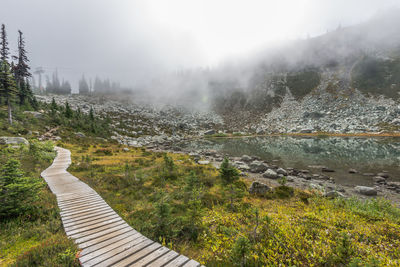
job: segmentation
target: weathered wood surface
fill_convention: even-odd
[[[165,247],[158,243],[153,241],[142,235],[127,224],[94,190],[74,176],[67,172],[67,169],[71,163],[71,154],[69,150],[58,147],[56,146],[57,156],[51,166],[41,173],[42,176],[48,184],[52,192],[56,195],[64,228],[68,237],[72,238],[81,250],[79,259],[82,266],[200,266],[199,263]]]

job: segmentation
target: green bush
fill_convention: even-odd
[[[29,147],[29,152],[32,156],[34,160],[34,161],[39,162],[39,161],[44,162],[50,162],[55,158],[56,154],[56,153],[54,149],[54,144],[50,141],[44,142],[40,142],[35,140],[31,140]]]
[[[383,220],[389,218],[395,221],[400,222],[400,210],[392,205],[392,203],[388,200],[381,198],[362,200],[352,197],[353,198],[345,199],[339,198],[335,199],[335,203],[339,206],[343,206],[358,215],[366,218],[372,220]]]
[[[48,240],[24,253],[22,256],[18,257],[16,261],[13,266],[55,266],[53,267],[62,266],[80,266],[75,254],[76,254],[76,246],[73,241],[69,239],[63,235],[56,235]]]
[[[33,208],[32,204],[38,197],[38,193],[40,185],[40,182],[30,177],[25,177],[23,172],[20,168],[20,162],[15,159],[10,159],[0,170],[0,217],[10,217],[19,215]]]

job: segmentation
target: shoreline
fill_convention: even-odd
[[[374,198],[383,198],[391,202],[400,209],[400,194],[388,189],[382,184],[374,184],[374,186],[368,186],[373,188],[377,191],[377,195],[373,196],[369,196],[358,193],[353,186],[342,184],[338,184],[332,179],[307,178],[296,175],[287,175],[286,178],[291,177],[291,179],[286,182],[287,185],[300,190],[317,190],[323,195],[328,192],[335,191],[343,194],[345,198],[357,197],[355,198],[366,200]],[[257,181],[258,182],[263,183],[271,187],[279,186],[279,179],[275,179],[263,177],[263,173],[254,173],[249,171],[239,169],[242,174],[241,177],[251,182]],[[221,163],[220,157],[203,154],[199,154],[200,158],[194,161],[198,164],[199,161],[204,160],[209,161],[209,165],[218,168]],[[145,148],[153,152],[163,152],[179,154],[183,154],[191,156],[189,151],[178,151],[157,147],[153,148]],[[240,159],[237,157],[228,157],[231,164],[233,164]],[[265,160],[260,162],[269,164]],[[276,166],[276,168],[271,168],[275,170],[281,166]],[[309,170],[311,175],[313,174],[312,170]],[[225,138],[224,136],[219,138]]]
[[[233,139],[237,138],[260,137],[269,137],[282,136],[315,137],[321,138],[338,137],[353,137],[368,138],[368,137],[372,138],[387,137],[396,138],[400,138],[400,132],[376,133],[333,133],[317,132],[315,133],[280,133],[264,134],[240,135],[226,134],[226,136],[210,135],[197,138],[191,138],[194,139],[200,139],[205,138],[203,139],[218,138],[226,138]]]

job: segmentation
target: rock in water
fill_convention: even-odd
[[[385,172],[381,172],[383,173],[379,173],[376,175],[384,178],[389,178],[389,174]]]
[[[324,167],[320,170],[323,172],[336,172],[334,170],[327,167]]]
[[[281,174],[285,176],[289,175],[288,174],[286,170],[282,168],[278,168],[277,173],[277,174]]]
[[[29,145],[29,143],[25,138],[21,137],[0,137],[0,144],[22,144]]]
[[[241,161],[245,162],[249,162],[253,159],[251,157],[247,155],[244,155],[241,157]]]
[[[373,176],[373,181],[376,183],[380,183],[378,184],[384,183],[382,184],[386,183],[386,179],[383,177],[379,176],[375,176],[374,178]]]
[[[263,194],[271,190],[271,189],[268,185],[261,183],[255,181],[255,182],[252,183],[249,189],[249,193],[254,194]]]
[[[204,132],[204,135],[212,135],[216,133],[215,130],[211,129],[212,130],[208,130]]]
[[[274,171],[272,169],[268,169],[263,175],[264,178],[276,179],[279,178],[278,174]]]
[[[375,188],[364,186],[356,186],[355,188],[356,192],[358,192],[360,194],[368,196],[376,196],[377,194],[377,190]]]
[[[207,165],[211,162],[207,160],[201,160],[203,161],[198,161],[198,164],[203,165]]]
[[[248,166],[250,167],[250,171],[253,173],[260,173],[266,171],[268,169],[268,165],[267,165],[262,162],[258,161],[254,161]]]

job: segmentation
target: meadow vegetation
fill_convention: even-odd
[[[66,237],[62,226],[55,196],[51,193],[46,184],[40,176],[40,172],[47,168],[55,156],[54,145],[50,142],[36,142],[32,140],[29,146],[0,146],[0,246],[0,265],[31,266],[79,266],[76,257],[77,249],[73,242]]]
[[[219,171],[210,165],[197,165],[188,155],[156,152],[151,152],[138,148],[132,148],[128,151],[123,150],[123,146],[112,144],[92,144],[88,143],[79,145],[61,144],[72,151],[73,161],[70,171],[94,188],[130,225],[148,237],[199,261],[208,266],[313,266],[398,266],[400,262],[400,211],[390,203],[382,199],[373,199],[366,201],[355,199],[326,199],[317,192],[296,190],[286,185],[284,180],[270,192],[262,195],[249,195],[247,189],[249,184],[226,160]]]

